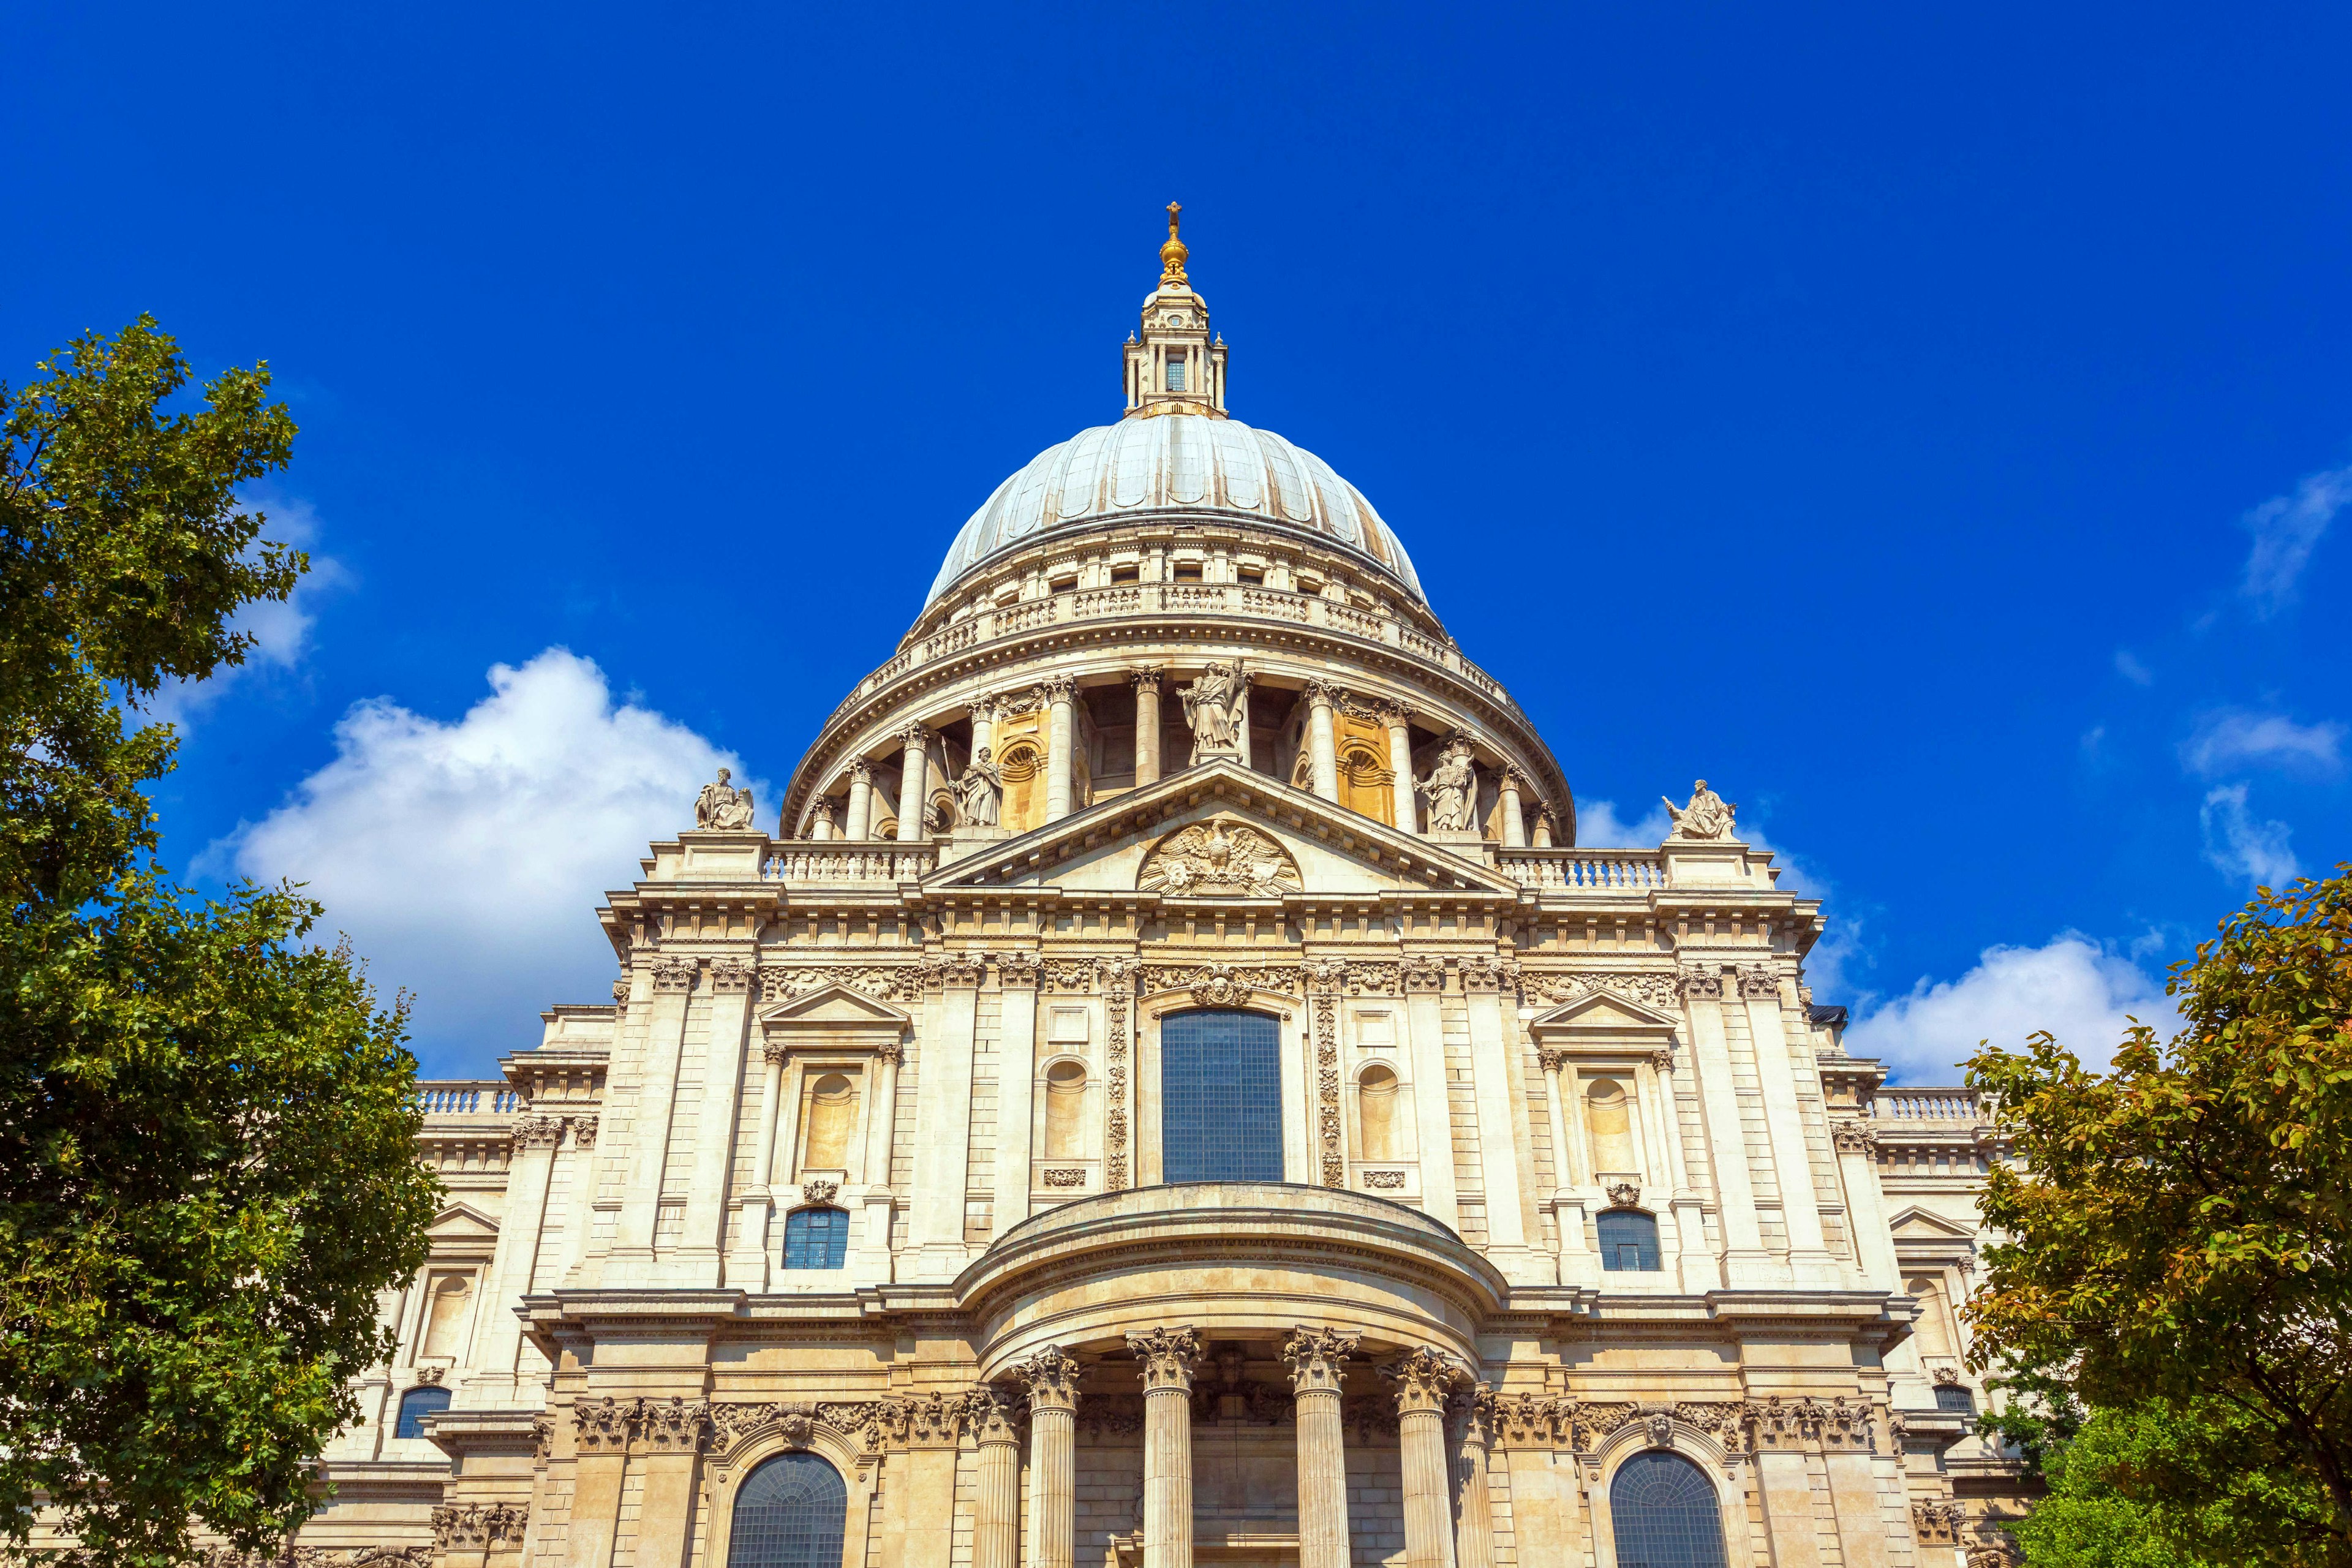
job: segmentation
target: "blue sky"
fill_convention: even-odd
[[[304,430],[268,504],[322,563],[248,671],[172,700],[188,743],[161,797],[175,867],[308,877],[387,986],[411,989],[427,1071],[470,1074],[533,1040],[544,1002],[601,997],[614,970],[591,911],[719,761],[780,781],[845,688],[893,649],[957,527],[1006,472],[1119,406],[1117,346],[1153,280],[1163,204],[1183,201],[1195,278],[1232,349],[1232,409],[1325,456],[1408,541],[1438,613],[1542,726],[1597,833],[1654,834],[1650,804],[1706,774],[1831,907],[1816,985],[1913,1079],[1944,1079],[1972,1041],[2049,1024],[2092,1055],[2256,879],[2329,866],[2352,844],[2344,609],[2352,583],[2352,97],[2341,89],[2352,18],[2342,7],[1563,8],[245,7],[20,6],[0,67],[0,141],[14,217],[0,302],[0,373],[16,379],[66,337],[152,311],[205,369],[268,358]]]

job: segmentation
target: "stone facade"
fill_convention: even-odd
[[[1738,831],[1735,808],[1701,784],[1656,850],[1579,849],[1568,782],[1524,713],[1444,632],[1386,522],[1319,461],[1225,415],[1225,352],[1187,277],[1172,219],[1162,279],[1123,355],[1128,416],[1032,463],[973,518],[908,639],[825,721],[762,832],[749,797],[721,779],[599,914],[622,968],[611,1005],[559,1006],[495,1082],[428,1086],[425,1152],[450,1187],[428,1266],[386,1308],[403,1349],[362,1383],[367,1418],[328,1454],[338,1494],[296,1550],[325,1564],[446,1558],[474,1568],[716,1568],[730,1562],[737,1489],[772,1455],[819,1455],[846,1484],[843,1568],[1618,1567],[1612,1479],[1636,1455],[1685,1455],[1714,1490],[1728,1563],[1780,1568],[1948,1568],[2000,1548],[1982,1521],[2015,1484],[1940,1384],[1977,1397],[1954,1311],[1977,1252],[1972,1193],[1990,1150],[1966,1090],[1884,1089],[1877,1064],[1843,1054],[1841,1012],[1811,1005],[1802,967],[1823,919]],[[1206,1008],[1255,1015],[1277,1040],[1278,1091],[1244,1110],[1279,1135],[1279,1177],[1167,1184],[1169,1021]]]

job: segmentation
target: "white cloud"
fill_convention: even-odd
[[[1843,1039],[1850,1053],[1884,1058],[1900,1079],[1915,1082],[1958,1082],[1960,1062],[1978,1051],[1980,1040],[2016,1050],[2035,1032],[2048,1030],[2088,1065],[2104,1068],[2134,1017],[2168,1037],[2177,1026],[2177,1013],[2158,984],[2139,967],[2079,933],[2066,932],[2038,948],[1996,945],[1983,951],[1977,964],[1957,981],[1933,983],[1924,976],[1911,991],[1871,1010],[1850,1027]]]
[[[1673,826],[1663,804],[1652,806],[1646,814],[1630,824],[1620,816],[1613,803],[1604,798],[1577,801],[1577,843],[1581,847],[1636,847],[1655,849],[1665,838]]]
[[[2206,859],[2226,874],[2255,885],[2279,887],[2294,879],[2299,868],[2290,847],[2290,826],[2276,820],[2256,821],[2247,808],[2249,786],[2242,783],[2215,788],[2207,794],[2200,812]]]
[[[327,908],[326,926],[348,931],[383,990],[404,985],[416,994],[416,1031],[429,1072],[488,1071],[493,1053],[535,1042],[538,1011],[553,1001],[606,1001],[616,964],[593,914],[604,890],[635,880],[636,847],[690,826],[694,795],[722,763],[743,773],[739,761],[688,729],[631,701],[616,707],[604,672],[591,660],[552,647],[520,668],[495,665],[488,674],[492,692],[455,722],[441,722],[382,698],[354,704],[336,726],[337,757],[301,783],[279,809],[210,848],[200,868],[304,881]],[[765,812],[773,805],[767,789],[755,784]]]
[[[310,568],[285,601],[257,601],[244,607],[231,621],[232,629],[254,637],[243,665],[224,667],[209,679],[199,682],[168,681],[142,710],[148,716],[184,727],[222,698],[240,679],[261,671],[293,669],[309,652],[319,597],[350,584],[352,574],[335,559],[314,551],[320,532],[318,513],[309,501],[266,493],[240,495],[238,505],[265,513],[264,538],[311,551]]]
[[[2118,648],[2114,655],[2114,665],[2117,673],[2133,683],[2142,687],[2151,686],[2155,679],[2153,673],[2127,649]]]
[[[2331,721],[2304,726],[2283,715],[2260,713],[2239,709],[2223,709],[2205,715],[2179,751],[2184,763],[2192,773],[2208,777],[2250,766],[2283,767],[2294,771],[2333,773],[2341,768],[2346,725]]]
[[[2241,593],[2254,604],[2257,616],[2269,616],[2292,603],[2298,576],[2336,513],[2352,501],[2352,467],[2312,474],[2301,481],[2294,495],[2274,497],[2244,514],[2240,522],[2253,535],[2253,544],[2244,569]]]

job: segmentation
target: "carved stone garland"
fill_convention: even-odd
[[[1139,964],[1131,959],[1101,960],[1097,967],[1106,999],[1107,1028],[1106,1054],[1108,1101],[1105,1175],[1105,1191],[1125,1190],[1129,1184],[1129,1007]]]
[[[1311,962],[1304,967],[1313,994],[1310,1004],[1313,1007],[1318,1081],[1318,1119],[1320,1147],[1320,1181],[1328,1188],[1346,1185],[1337,1031],[1338,987],[1345,982],[1346,965],[1336,959]]]

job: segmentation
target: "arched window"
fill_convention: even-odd
[[[1939,1412],[1953,1413],[1974,1415],[1976,1408],[1972,1392],[1966,1385],[1952,1383],[1937,1384],[1934,1390],[1936,1407]]]
[[[845,1258],[848,1213],[836,1207],[811,1207],[796,1210],[787,1216],[782,1267],[788,1269],[824,1269],[842,1268]]]
[[[1698,1467],[1676,1454],[1649,1449],[1631,1457],[1615,1473],[1610,1494],[1617,1568],[1727,1568],[1720,1507],[1715,1489]]]
[[[1393,1069],[1378,1063],[1367,1067],[1358,1080],[1359,1157],[1366,1161],[1392,1161],[1402,1158],[1398,1124],[1399,1080]]]
[[[1596,1220],[1597,1238],[1604,1271],[1655,1271],[1662,1268],[1655,1218],[1645,1213],[1626,1208],[1603,1211]]]
[[[414,1387],[403,1394],[399,1406],[394,1436],[403,1438],[420,1438],[425,1436],[422,1424],[425,1417],[446,1410],[451,1401],[450,1390],[428,1385]]]
[[[1203,1010],[1171,1014],[1161,1022],[1162,1181],[1171,1182],[1283,1180],[1278,1021],[1270,1016],[1235,1010]]]
[[[1085,1152],[1085,1108],[1088,1076],[1084,1064],[1066,1059],[1049,1068],[1046,1075],[1045,1152],[1047,1158],[1081,1157]]]
[[[785,1453],[767,1460],[744,1479],[735,1497],[729,1542],[728,1568],[842,1568],[847,1494],[841,1474],[824,1458],[809,1453]]]

